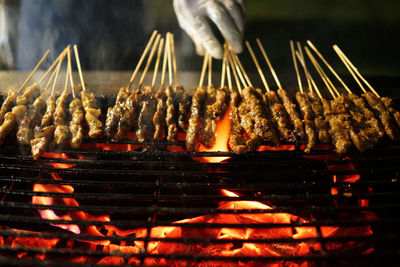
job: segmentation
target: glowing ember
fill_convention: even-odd
[[[46,152],[42,154],[42,157],[47,158],[53,158],[66,159],[70,158],[64,153],[58,153],[50,152]],[[48,163],[49,165],[54,167],[57,168],[63,169],[67,168],[71,168],[75,166],[75,164],[71,164],[57,163]]]
[[[230,118],[229,119],[230,113],[230,109],[228,109],[225,114],[223,118],[218,122],[217,122],[215,138],[216,138],[216,142],[215,143],[211,148],[207,148],[201,144],[200,143],[199,152],[229,152],[228,143],[231,125]],[[221,162],[229,158],[230,157],[204,157],[200,158],[194,158],[202,162],[207,162],[216,163]]]

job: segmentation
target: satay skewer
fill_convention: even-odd
[[[234,53],[230,50],[228,50],[229,56],[232,62],[235,69],[235,71],[237,74],[244,87],[247,87],[251,85],[247,83],[247,80],[246,80],[238,63],[235,59]]]
[[[19,93],[24,89],[26,85],[30,80],[36,71],[40,66],[50,52],[50,50],[47,50],[40,60],[29,75],[25,81],[17,91],[17,93]]]
[[[224,87],[225,85],[226,68],[226,51],[224,48],[224,54],[222,62],[222,69],[221,76],[220,87]]]
[[[152,48],[148,59],[144,69],[137,88],[139,88],[136,90],[140,90],[141,87],[147,74],[148,70],[150,66],[156,50],[158,46],[159,41],[160,41],[161,36],[162,35],[158,34]]]
[[[296,43],[298,50],[298,51],[300,55],[303,60],[304,64],[303,68],[306,76],[308,86],[309,90],[312,90],[312,83],[310,79],[308,78],[312,77],[309,75],[309,73],[306,62],[305,61],[302,49],[300,42],[296,42]]]
[[[267,92],[271,91],[270,90],[270,89],[267,82],[262,70],[251,46],[247,40],[245,43],[249,51],[254,63],[255,64],[260,76],[264,86]]]
[[[244,77],[246,81],[248,86],[253,87],[253,86],[249,78],[247,73],[244,68],[237,54],[236,54],[232,52],[233,57],[240,69],[243,74]]]
[[[298,83],[299,89],[302,94],[303,92],[303,90],[302,83],[298,68],[296,57],[294,49],[294,45],[292,39],[290,42],[291,53],[294,66]]]
[[[158,49],[156,61],[154,69],[153,77],[152,81],[152,85],[150,85],[154,88],[156,82],[159,66],[161,59],[161,57],[163,49],[164,42],[164,38],[161,38]]]

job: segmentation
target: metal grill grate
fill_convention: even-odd
[[[400,146],[382,146],[365,154],[353,153],[341,158],[327,150],[318,150],[306,156],[297,148],[291,151],[272,151],[254,152],[239,156],[229,153],[203,152],[168,152],[66,150],[59,152],[67,154],[69,158],[44,158],[34,161],[22,152],[15,154],[15,148],[5,146],[0,152],[0,181],[1,185],[0,220],[0,234],[3,238],[3,243],[0,247],[0,262],[5,265],[44,266],[77,266],[108,265],[104,259],[111,256],[118,257],[120,265],[128,264],[133,257],[136,264],[147,265],[150,260],[157,263],[168,265],[172,262],[192,266],[218,262],[227,265],[246,263],[255,265],[271,263],[308,262],[327,265],[363,263],[369,265],[397,260],[400,253],[399,212],[399,200]],[[304,255],[291,255],[283,252],[278,255],[234,255],[226,256],[213,253],[196,253],[189,251],[170,253],[155,253],[149,250],[149,244],[159,241],[166,242],[171,246],[177,244],[194,247],[206,247],[210,245],[231,245],[233,249],[242,247],[246,244],[266,244],[277,247],[316,243],[321,245],[321,251]],[[231,228],[235,229],[278,230],[287,227],[295,231],[296,227],[312,227],[318,233],[314,236],[297,238],[280,236],[241,238],[233,237],[228,239],[190,235],[182,237],[155,237],[150,235],[150,229],[163,226],[181,227],[182,231],[196,231]],[[255,223],[212,222],[174,223],[179,220],[201,216],[267,214],[288,213],[307,221]],[[37,211],[49,208],[59,214],[82,211],[95,216],[109,215],[110,221],[77,218],[52,220],[42,218]],[[58,239],[57,244],[49,248],[37,246],[15,246],[11,241],[19,238]],[[230,201],[255,201],[270,205],[271,209],[249,208],[245,209],[217,208],[220,204]],[[46,197],[75,199],[80,206],[69,206],[55,202],[51,207],[41,204],[32,204],[32,197]],[[106,241],[117,246],[134,246],[135,242],[144,242],[143,248],[137,251],[105,250],[103,245],[94,245],[94,241]],[[74,192],[34,192],[33,184],[73,186]],[[107,235],[106,227],[110,225],[123,229],[147,229],[146,235]],[[95,235],[83,230],[79,235],[53,225],[77,225],[81,230],[94,224],[103,236]],[[192,157],[227,156],[232,157],[221,163],[204,163],[195,161]],[[321,228],[331,226],[347,229],[346,235],[323,236]],[[372,234],[366,235],[351,230],[370,227]],[[221,194],[222,189],[237,193],[239,197],[229,197]],[[69,168],[56,168],[50,165],[56,163],[74,165]],[[359,180],[354,182],[343,179],[350,175],[360,175]],[[339,249],[330,249],[330,244],[340,244],[344,246]],[[55,173],[63,180],[55,180],[50,173]],[[86,259],[80,263],[78,257]]]

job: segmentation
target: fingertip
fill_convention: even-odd
[[[243,46],[242,42],[235,42],[233,43],[229,43],[229,46],[232,51],[237,54],[239,54],[243,52]]]
[[[213,48],[208,50],[207,52],[214,58],[218,59],[222,59],[223,57],[223,50],[221,46],[217,47],[213,47]]]

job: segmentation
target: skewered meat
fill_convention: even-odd
[[[173,86],[167,86],[166,90],[165,91],[167,97],[166,102],[166,108],[167,106],[166,113],[165,121],[167,128],[167,140],[171,142],[177,142],[178,138],[178,134],[177,107],[176,102],[175,104],[176,95],[172,87]]]
[[[70,146],[76,149],[79,148],[83,138],[84,134],[83,127],[84,117],[84,113],[82,104],[80,98],[76,98],[70,103],[69,108],[69,112],[71,115],[71,120],[69,124],[69,128],[71,135]]]
[[[275,125],[273,123],[272,116],[269,110],[265,96],[262,92],[250,87],[242,89],[242,102],[239,106],[240,121],[243,127],[250,138],[247,142],[247,146],[252,150],[263,139],[273,143],[278,146],[280,145],[279,139],[276,133]]]
[[[33,159],[37,160],[46,150],[50,141],[53,138],[55,127],[52,125],[44,127],[43,128],[38,126],[34,128],[34,136],[35,138],[31,140],[31,152]]]
[[[154,140],[162,140],[165,136],[166,122],[165,118],[166,114],[166,99],[167,97],[165,93],[165,89],[163,88],[164,87],[160,88],[156,96],[157,102],[157,106],[156,111],[153,118],[154,130],[155,128],[154,135]]]
[[[205,145],[205,146],[209,148],[212,144],[212,140],[211,140],[214,136],[215,128],[216,130],[216,125],[215,121],[211,118],[212,116],[210,108],[214,103],[216,99],[216,89],[212,84],[207,86],[207,95],[205,101],[203,115],[201,134],[201,143]]]
[[[188,126],[188,122],[190,115],[191,100],[191,96],[180,86],[174,86],[174,91],[177,96],[178,101],[179,105],[178,116],[178,125],[180,131],[185,132]]]
[[[95,98],[94,93],[89,93],[85,90],[84,89],[81,93],[82,104],[84,108],[85,112],[85,118],[89,128],[88,136],[91,138],[95,138],[99,137],[102,133],[102,130],[103,124],[99,119],[101,113],[100,109],[96,109],[96,102]]]
[[[286,90],[279,88],[277,92],[280,97],[282,102],[293,125],[293,133],[297,140],[302,141],[302,140],[306,140],[306,135],[304,129],[303,124],[297,111],[296,110],[296,106],[292,101],[288,95]]]
[[[104,133],[108,138],[112,138],[116,134],[119,122],[122,116],[123,111],[125,107],[125,103],[130,94],[129,92],[129,88],[127,87],[122,87],[119,91],[117,96],[116,101],[114,106],[109,108],[107,112]]]
[[[363,96],[366,100],[368,104],[379,118],[381,123],[383,126],[386,133],[390,139],[394,141],[398,141],[400,140],[400,136],[399,129],[397,128],[395,123],[393,117],[382,102],[371,92],[366,92],[368,93],[363,94]]]
[[[329,144],[330,142],[329,128],[329,124],[325,119],[323,113],[323,107],[320,99],[318,95],[314,92],[309,92],[308,94],[308,98],[311,104],[311,108],[314,113],[315,121],[314,119],[316,130],[317,130],[319,142],[323,144]]]
[[[41,112],[43,108],[45,103],[44,98],[45,94],[43,92],[34,102],[33,104],[29,105],[21,122],[17,133],[17,138],[18,142],[22,145],[29,145],[34,136],[33,134],[33,130],[36,125],[39,124],[41,117]]]
[[[236,92],[232,92],[230,96],[231,97],[230,102],[230,118],[231,126],[229,138],[229,142],[228,143],[231,150],[238,154],[245,153],[248,149],[246,144],[247,140],[246,139],[243,135],[244,134],[244,130],[240,123],[240,117],[238,109],[240,101],[241,101],[239,94]]]
[[[138,140],[140,143],[148,142],[153,139],[154,135],[154,127],[152,119],[156,110],[157,105],[157,101],[155,98],[151,87],[146,87],[143,96],[143,100],[141,103],[141,109],[140,114],[138,120],[138,128],[136,132]]]
[[[207,91],[205,87],[198,87],[196,90],[192,99],[191,111],[190,113],[189,124],[187,132],[186,141],[186,148],[191,151],[195,149],[198,143],[199,139],[199,134],[201,126],[200,123],[203,112],[205,100],[207,95]]]
[[[61,95],[60,95],[56,101],[56,108],[53,116],[54,124],[55,128],[53,141],[52,144],[53,146],[62,144],[69,136],[70,132],[69,133],[69,128],[66,124],[66,103],[68,95],[67,94],[66,90],[64,90]]]
[[[309,153],[313,147],[317,144],[317,138],[315,130],[315,125],[314,121],[315,117],[313,111],[311,107],[311,104],[306,93],[297,92],[296,95],[296,99],[299,105],[301,111],[303,115],[303,121],[305,126],[305,130],[307,137],[307,143],[304,150],[307,153]]]
[[[330,126],[330,130],[332,141],[332,143],[335,147],[338,153],[341,154],[345,153],[350,146],[351,146],[351,142],[349,134],[345,127],[344,122],[347,119],[345,114],[343,114],[343,111],[339,112],[338,110],[334,110],[331,105],[331,100],[321,99],[324,110],[324,115]]]
[[[0,112],[0,124],[2,124],[3,123],[5,114],[11,110],[12,108],[16,103],[16,97],[17,99],[16,91],[14,90],[10,90],[8,93],[8,94],[1,107]]]
[[[388,110],[393,116],[398,126],[399,128],[400,126],[400,112],[393,108],[392,103],[392,99],[388,97],[382,97],[381,100],[382,102]]]
[[[134,128],[135,123],[137,120],[136,111],[141,110],[140,103],[142,95],[141,91],[135,90],[128,97],[125,101],[124,105],[123,106],[122,115],[119,121],[116,134],[115,135],[115,139],[117,140],[121,140],[125,138],[127,133]]]
[[[40,93],[40,89],[37,83],[34,83],[34,84],[26,88],[23,94],[18,96],[17,95],[16,104],[19,105],[23,105],[27,106],[28,104],[33,102],[39,95]]]
[[[277,128],[280,134],[286,141],[293,142],[295,141],[295,137],[293,135],[291,130],[292,128],[288,115],[284,107],[281,103],[275,91],[270,91],[266,93],[266,95],[271,112],[277,126]]]
[[[42,118],[41,123],[41,127],[45,127],[49,126],[53,124],[53,116],[56,106],[55,96],[53,95],[52,95],[47,99],[46,104],[46,109],[45,113]]]
[[[216,127],[219,120],[221,120],[227,110],[229,103],[230,93],[229,95],[229,90],[227,87],[223,87],[216,90],[214,89],[212,93],[216,95],[212,97],[214,98],[214,102],[206,106],[204,117],[204,127],[202,133],[202,142],[206,147],[210,147],[215,144],[216,136]]]
[[[3,123],[0,126],[0,144],[1,146],[4,142],[9,133],[14,129],[14,128],[16,124],[17,126],[24,116],[26,110],[26,106],[22,105],[18,105],[14,107],[13,107],[11,111],[10,111],[5,114]]]

